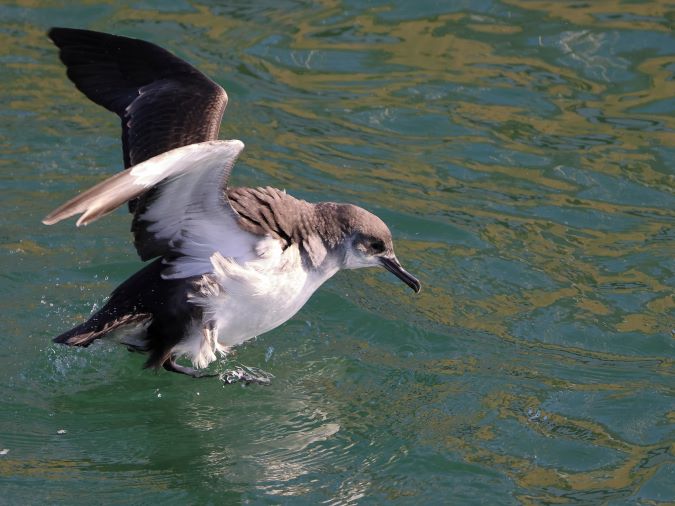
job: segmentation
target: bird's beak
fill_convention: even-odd
[[[381,257],[380,261],[383,267],[392,273],[404,282],[417,293],[419,293],[421,289],[421,285],[418,279],[404,269],[395,257]]]

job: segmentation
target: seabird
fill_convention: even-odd
[[[421,283],[401,266],[395,254],[390,230],[380,218],[358,206],[331,202],[309,203],[272,187],[257,188],[229,187],[229,175],[245,144],[238,140],[218,140],[219,125],[228,100],[225,90],[194,67],[159,46],[146,41],[81,29],[53,28],[47,34],[57,47],[71,82],[91,100],[121,117],[124,170],[68,201],[43,219],[48,226],[80,213],[77,226],[89,224],[127,202],[133,215],[132,231],[137,252],[143,261],[153,260],[114,290],[105,305],[85,322],[54,338],[54,342],[83,347],[117,330],[128,333],[122,342],[131,348],[149,354],[144,367],[160,368],[197,377],[203,368],[236,345],[279,326],[295,314],[320,285],[342,269],[382,266],[419,293]],[[180,356],[191,360],[193,368],[176,363]]]

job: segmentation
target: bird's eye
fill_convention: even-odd
[[[370,246],[370,250],[375,254],[379,254],[383,252],[384,252],[385,248],[384,242],[381,240],[375,240],[371,242]]]

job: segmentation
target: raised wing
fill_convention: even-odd
[[[69,201],[44,218],[43,223],[50,225],[77,214],[83,214],[77,221],[77,226],[89,224],[151,188],[154,188],[152,202],[148,202],[145,211],[137,216],[139,231],[135,238],[136,247],[143,258],[164,257],[168,267],[161,274],[167,279],[189,277],[212,271],[210,257],[218,251],[225,257],[247,258],[254,254],[260,236],[245,231],[238,225],[236,214],[228,202],[225,190],[231,170],[244,145],[239,140],[210,141],[174,149],[120,172]]]
[[[227,103],[227,94],[222,88],[194,67],[159,46],[145,41],[93,31],[67,28],[52,28],[47,34],[60,50],[60,59],[66,65],[68,78],[90,99],[121,117],[123,150],[125,169],[162,153],[183,146],[217,139],[221,120]]]

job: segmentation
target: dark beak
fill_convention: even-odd
[[[383,267],[403,281],[412,289],[417,293],[419,293],[421,289],[421,285],[418,279],[404,269],[395,257],[391,258],[381,257],[381,263]]]

